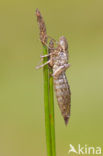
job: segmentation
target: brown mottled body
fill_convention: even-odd
[[[66,76],[65,72],[66,70],[70,65],[68,63],[68,45],[66,40],[65,37],[60,37],[60,38],[57,49],[56,48],[55,53],[53,49],[49,50],[49,51],[54,54],[50,56],[50,63],[48,63],[52,66],[53,70],[54,86],[55,90],[58,103],[60,109],[63,117],[65,121],[65,124],[67,124],[70,116],[71,99],[71,94],[70,89]],[[50,48],[53,48],[53,45],[51,41]]]
[[[61,112],[66,124],[67,124],[70,116],[71,98],[71,94],[70,89],[65,73],[66,69],[70,66],[68,63],[68,44],[65,38],[66,37],[62,37],[64,36],[60,37],[57,48],[54,48],[54,44],[53,41],[54,39],[51,40],[49,46],[49,54],[42,56],[40,57],[43,58],[48,57],[49,59],[48,61],[41,65],[36,67],[36,69],[38,69],[48,64],[52,67],[53,71],[54,85],[55,90],[58,103],[58,104],[60,108]],[[47,45],[47,36],[46,27],[42,16],[39,10],[37,9],[36,8],[36,13],[38,25],[39,25],[40,33],[40,39],[43,45]]]

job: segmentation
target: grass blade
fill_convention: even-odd
[[[53,72],[51,68],[49,70],[49,76],[50,74],[49,79],[49,97],[50,111],[50,117],[51,131],[51,137],[52,151],[52,156],[56,156],[56,152],[55,141],[55,126],[54,111],[54,99],[53,84],[53,77],[51,76]]]
[[[45,116],[45,124],[46,138],[47,150],[47,154],[48,156],[52,156],[52,152],[51,137],[51,130],[50,119],[50,115],[49,100],[49,74],[48,65],[44,66],[43,70],[44,84],[44,102]],[[45,46],[43,46],[44,47],[43,50],[44,48],[43,53],[45,56],[47,53],[47,47]],[[43,63],[47,62],[47,58],[44,58]]]

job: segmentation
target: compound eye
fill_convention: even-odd
[[[64,41],[62,39],[60,42],[61,47],[64,49],[65,45]]]
[[[61,38],[60,36],[60,42],[59,42],[61,47],[63,50],[67,50],[68,49],[68,45],[67,41],[63,35]]]

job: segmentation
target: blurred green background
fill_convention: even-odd
[[[62,34],[66,37],[69,43],[69,48],[71,68],[67,72],[67,76],[71,87],[72,97],[71,117],[68,127],[65,126],[57,104],[56,97],[55,100],[55,112],[56,134],[56,144],[57,156],[68,156],[69,144],[76,146],[79,144],[84,145],[84,144],[98,146],[102,146],[103,142],[103,69],[103,0],[65,0],[61,1],[57,0],[48,1],[34,0],[25,1],[21,0],[8,0],[1,0],[0,3],[0,156],[32,156],[36,155],[41,156],[46,156],[44,112],[43,95],[43,82],[42,69],[37,71],[35,70],[35,66],[40,62],[40,54],[42,54],[42,46],[39,39],[39,32],[35,14],[36,8],[39,8],[46,22],[48,34],[57,40]]]

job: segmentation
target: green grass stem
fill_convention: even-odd
[[[49,100],[49,72],[48,65],[46,65],[43,67],[43,71],[44,83],[44,102],[45,116],[45,124],[46,138],[47,152],[47,156],[52,156],[52,151],[51,136],[51,130],[50,119],[50,115]],[[46,46],[43,46],[43,54],[46,55],[48,53],[47,48]],[[47,62],[48,60],[46,56],[43,60],[43,63]]]
[[[47,156],[56,156],[55,140],[55,127],[54,112],[54,100],[53,85],[53,77],[51,76],[52,74],[52,69],[47,67],[49,66],[47,64],[46,67],[45,65],[43,69],[44,83],[44,99],[45,115],[45,124],[46,138],[47,152]],[[43,55],[49,54],[48,53],[48,51],[46,46],[43,46]],[[46,61],[47,63],[48,59],[46,56],[43,61],[44,64]]]
[[[53,84],[53,77],[51,76],[53,72],[51,68],[49,70],[49,98],[50,112],[50,117],[51,121],[50,119],[51,129],[51,137],[52,143],[51,141],[52,147],[52,156],[56,156],[56,152],[55,141],[55,126],[54,111],[54,99]]]

